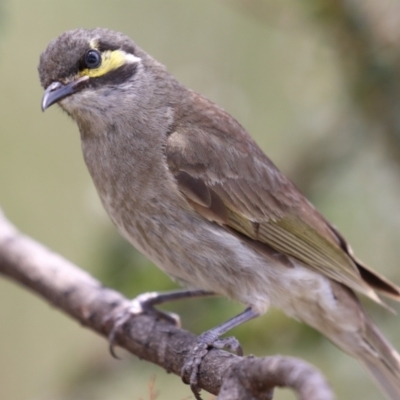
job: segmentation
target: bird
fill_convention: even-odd
[[[278,170],[238,121],[214,103],[183,85],[167,71],[166,67],[148,54],[125,34],[102,28],[68,30],[51,42],[40,57],[38,72],[43,89],[42,111],[56,103],[75,121],[79,129],[84,159],[104,208],[122,236],[185,289],[171,294],[153,293],[139,298],[141,310],[170,299],[217,294],[243,304],[245,308],[241,314],[201,334],[184,367],[190,374],[190,383],[196,398],[200,398],[196,375],[201,360],[211,347],[227,347],[240,352],[240,346],[235,339],[220,339],[221,335],[237,325],[263,314],[271,307],[279,308],[289,316],[318,330],[341,349],[358,360],[366,368],[389,399],[400,400],[400,356],[365,312],[357,295],[363,295],[386,307],[380,295],[400,301],[400,288],[357,259],[344,237],[305,197],[289,179]]]

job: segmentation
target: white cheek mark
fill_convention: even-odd
[[[141,61],[141,58],[135,56],[135,55],[128,53],[126,53],[125,58],[126,58],[126,62],[129,63],[137,63]]]

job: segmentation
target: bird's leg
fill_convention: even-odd
[[[220,336],[237,326],[249,320],[259,316],[259,314],[255,312],[249,307],[240,314],[221,324],[203,333],[199,336],[195,345],[190,351],[189,355],[182,369],[181,376],[185,383],[189,383],[192,391],[196,399],[201,400],[199,393],[198,380],[199,367],[203,359],[211,348],[226,349],[236,353],[237,355],[242,356],[243,352],[239,342],[236,338],[230,337],[219,339]],[[185,376],[189,375],[189,382],[185,381]]]
[[[115,324],[109,335],[110,353],[117,359],[114,349],[114,344],[116,335],[120,329],[132,316],[144,313],[150,313],[171,323],[177,326],[180,326],[180,319],[178,315],[173,313],[168,313],[160,311],[154,308],[154,306],[168,302],[186,298],[190,298],[210,296],[217,295],[213,292],[202,290],[179,290],[175,291],[161,293],[157,292],[147,292],[139,295],[130,302],[129,307],[119,310],[117,315],[115,318]]]
[[[168,302],[188,298],[211,296],[217,295],[213,292],[202,290],[176,290],[178,291],[164,292],[163,293],[157,292],[147,292],[139,295],[131,301],[131,304],[129,308],[129,312],[134,315],[140,314],[146,312],[156,314],[158,318],[162,318],[172,323],[177,326],[180,326],[180,321],[179,316],[173,313],[168,313],[160,311],[154,308],[154,306]]]

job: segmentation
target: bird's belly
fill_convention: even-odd
[[[279,258],[258,253],[238,238],[218,225],[190,215],[186,216],[182,211],[178,220],[175,214],[173,219],[164,213],[156,218],[123,221],[117,216],[111,216],[123,236],[136,248],[174,279],[185,286],[213,291],[251,307],[257,312],[264,313],[271,305],[282,310],[288,315],[316,327],[320,325],[325,313],[335,319],[340,308],[333,292],[331,280],[292,260],[292,266],[281,262]]]

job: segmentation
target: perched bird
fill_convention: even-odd
[[[211,346],[226,345],[238,349],[237,343],[227,340],[217,340],[219,336],[238,324],[264,313],[272,306],[282,309],[286,314],[317,329],[343,350],[359,360],[373,376],[389,399],[400,400],[400,356],[366,315],[355,293],[360,293],[381,304],[378,293],[400,301],[400,289],[356,259],[344,238],[275,166],[236,120],[212,102],[183,86],[164,67],[123,34],[104,29],[67,31],[51,42],[40,58],[39,73],[44,92],[42,110],[57,102],[76,122],[80,131],[84,158],[105,209],[121,234],[133,245],[175,280],[190,289],[177,294],[157,295],[140,298],[144,306],[173,298],[214,293],[242,303],[247,307],[243,313],[200,336],[198,349],[206,350]],[[191,370],[191,384],[196,387],[196,372],[202,356],[196,356],[195,350],[185,366]]]

